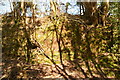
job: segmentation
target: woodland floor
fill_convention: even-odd
[[[48,63],[38,64],[34,64],[34,65],[26,63],[24,58],[23,57],[19,58],[15,59],[17,58],[9,57],[5,57],[4,55],[3,60],[3,64],[2,62],[3,70],[3,77],[6,78],[10,78],[10,80],[11,80],[12,77],[13,79],[17,77],[18,78],[22,78],[26,80],[27,79],[37,80],[35,79],[41,80],[43,78],[47,79],[48,78],[63,78],[58,72],[55,67],[54,65],[46,64]],[[58,65],[60,66],[59,63]],[[74,74],[73,72],[72,74]],[[69,67],[70,69],[70,66]],[[77,75],[76,76],[77,78]]]
[[[48,63],[38,64],[28,64],[25,62],[25,58],[24,57],[12,58],[14,57],[3,56],[2,62],[3,61],[2,65],[3,75],[1,80],[57,80],[61,79],[64,80],[62,76],[59,74],[54,65],[46,64]],[[83,76],[82,73],[77,69],[75,69],[75,67],[67,62],[66,65],[67,65],[66,68],[66,72],[70,75],[71,75],[75,78],[77,78],[74,80],[83,80],[84,78],[84,74]],[[98,78],[96,79],[90,78],[92,79],[86,79],[84,80],[110,80],[108,79],[103,79],[99,78],[99,79]],[[111,80],[115,80],[117,79],[113,79]],[[59,63],[58,65],[60,66]]]

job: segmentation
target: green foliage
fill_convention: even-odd
[[[3,45],[2,43],[3,50],[3,54],[14,57],[21,56],[28,56],[26,55],[30,53],[31,63],[35,64],[37,63],[42,64],[40,63],[59,64],[66,65],[65,61],[67,61],[75,65],[76,68],[80,68],[81,72],[88,75],[88,76],[92,74],[92,73],[97,75],[97,76],[104,77],[105,75],[110,76],[117,78],[120,78],[119,73],[119,65],[120,67],[119,60],[120,56],[119,51],[119,44],[120,42],[119,37],[120,29],[119,25],[120,25],[119,21],[120,13],[119,15],[120,10],[118,9],[119,3],[110,3],[110,14],[111,14],[107,19],[107,23],[104,27],[100,25],[96,26],[90,25],[86,25],[82,19],[77,19],[79,18],[74,15],[67,14],[55,15],[50,15],[44,23],[36,29],[36,31],[33,30],[34,26],[31,28],[25,28],[29,26],[24,23],[24,25],[22,19],[16,18],[14,16],[14,19],[10,17],[4,16],[3,21],[3,37],[2,35],[3,41]],[[36,41],[41,44],[41,45],[43,49],[41,52],[41,47],[39,48],[40,50],[35,49],[31,49],[32,43],[31,43],[33,36],[31,39],[31,34],[32,36],[34,32],[35,33]],[[49,58],[50,59],[46,58],[46,57],[43,53],[45,53]],[[26,5],[31,6],[31,3]],[[70,5],[68,2],[66,5]],[[82,69],[82,67],[84,67],[83,71]],[[85,73],[84,72],[85,69]]]

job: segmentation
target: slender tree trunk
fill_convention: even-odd
[[[57,2],[57,0],[50,0],[50,12],[51,10],[50,14],[53,15],[58,15],[60,13],[59,6]]]
[[[31,46],[30,35],[30,31],[28,31],[28,28],[26,26],[26,8],[24,0],[22,0],[21,3],[22,15],[21,13],[22,16],[23,22],[24,20],[23,24],[25,36],[27,41],[26,46],[27,49],[26,52],[27,50],[26,55],[27,63],[30,63],[31,57],[31,48],[32,44]]]
[[[106,24],[106,19],[109,9],[109,0],[103,0],[103,2],[101,4],[100,8],[100,12],[101,22],[102,26],[105,26]]]

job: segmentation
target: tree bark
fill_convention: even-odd
[[[95,26],[98,22],[98,18],[96,17],[97,15],[96,16],[97,6],[97,2],[93,2],[87,1],[89,2],[82,2],[83,5],[85,9],[84,16],[85,21],[86,19],[86,24],[90,25],[95,24]]]

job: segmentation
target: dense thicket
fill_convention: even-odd
[[[65,13],[61,13],[59,9],[58,4],[54,2],[51,2],[51,14],[46,16],[42,18],[35,17],[36,14],[35,9],[36,11],[36,7],[35,5],[31,3],[20,2],[18,3],[13,3],[14,5],[14,10],[8,15],[3,15],[2,22],[2,43],[3,61],[4,65],[3,66],[3,78],[7,78],[11,80],[20,78],[25,79],[35,79],[39,78],[40,79],[45,77],[46,76],[54,75],[55,73],[60,74],[63,78],[67,79],[80,78],[102,78],[103,80],[106,78],[120,78],[120,67],[119,69],[120,63],[120,49],[119,51],[120,43],[119,37],[120,31],[120,22],[119,24],[120,16],[120,3],[115,2],[113,3],[109,3],[109,15],[106,16],[106,18],[101,18],[106,20],[103,21],[105,21],[104,25],[102,25],[103,23],[98,22],[98,20],[105,14],[100,14],[96,11],[99,9],[96,9],[95,13],[91,13],[95,15],[90,15],[86,17],[86,13],[85,15],[76,15],[68,14],[66,9]],[[32,16],[27,18],[26,13],[28,8],[30,8],[32,12]],[[66,3],[66,7],[70,6],[70,3]],[[86,6],[82,5],[86,10]],[[53,79],[54,76],[49,77]],[[92,18],[98,18],[95,20]],[[39,68],[40,66],[45,66],[43,67]],[[46,75],[48,74],[46,73],[52,73],[50,74]],[[49,67],[48,70],[46,67]],[[93,22],[96,21],[97,20],[97,22]],[[101,7],[103,6],[102,4]],[[45,70],[44,67],[46,68]]]

